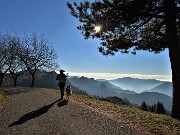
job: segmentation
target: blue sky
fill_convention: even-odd
[[[121,75],[126,76],[132,76],[136,77],[140,76],[146,78],[158,78],[158,74],[163,81],[163,77],[167,80],[171,79],[171,71],[170,62],[167,50],[159,54],[156,54],[143,51],[138,52],[137,55],[125,54],[118,53],[114,56],[104,56],[100,53],[98,51],[97,47],[100,46],[100,41],[96,39],[91,39],[85,40],[81,34],[82,33],[75,28],[80,24],[77,19],[71,16],[66,4],[67,2],[74,2],[75,0],[0,0],[0,33],[2,34],[8,31],[12,33],[20,35],[25,33],[29,35],[35,32],[38,34],[44,33],[46,38],[51,42],[59,57],[58,62],[61,68],[70,73],[70,75],[82,75],[94,77],[100,75],[96,78],[108,78],[108,76],[112,78],[121,77]],[[90,73],[96,73],[91,75]]]

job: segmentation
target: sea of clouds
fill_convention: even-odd
[[[145,79],[154,79],[162,81],[165,81],[172,82],[172,75],[151,75],[135,74],[124,74],[108,73],[79,73],[69,72],[69,75],[72,76],[76,76],[80,77],[82,76],[90,78],[101,79],[111,80],[119,78],[128,77],[134,78]]]

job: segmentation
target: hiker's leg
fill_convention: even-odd
[[[64,91],[65,83],[61,83],[60,86],[61,95],[61,99],[63,99],[64,93]]]
[[[64,90],[61,90],[61,99],[63,99],[64,94]]]

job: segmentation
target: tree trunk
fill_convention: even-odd
[[[2,74],[0,77],[0,87],[1,87],[3,82],[4,76]]]
[[[14,79],[14,86],[17,86],[17,76],[15,74]]]
[[[178,41],[177,31],[176,16],[176,7],[175,0],[164,0],[164,10],[165,14],[166,30],[167,41],[169,49],[169,54],[171,65],[172,73],[173,91],[173,96],[172,111],[171,115],[173,118],[180,119],[180,45]]]
[[[31,86],[29,87],[34,87],[35,78],[35,74],[31,74],[32,78]]]

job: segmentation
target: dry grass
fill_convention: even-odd
[[[7,98],[7,94],[4,92],[0,90],[0,104]]]
[[[7,95],[4,91],[0,90],[0,112],[4,106],[6,102],[5,102],[8,96]]]
[[[122,122],[135,129],[139,129],[138,130],[151,135],[180,135],[180,121],[172,118],[169,116],[152,113],[143,111],[137,108],[132,107],[125,105],[119,105],[115,104],[105,101],[103,101],[85,96],[80,95],[76,95],[74,94],[72,98],[78,102],[82,102],[85,104],[94,108],[96,108],[105,114],[106,114],[115,120]]]

